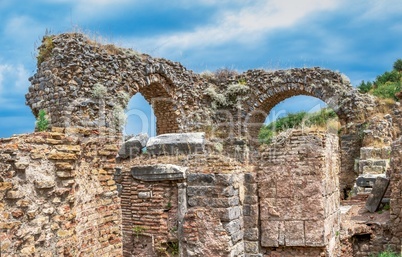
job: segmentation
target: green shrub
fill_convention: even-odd
[[[361,93],[367,93],[371,90],[373,86],[372,82],[368,81],[367,83],[363,80],[357,88],[358,88]]]
[[[49,122],[47,118],[46,117],[46,113],[43,109],[39,111],[38,117],[36,121],[36,127],[38,131],[45,131],[47,130],[49,126]]]
[[[402,81],[398,81],[400,82],[387,82],[383,84],[380,84],[373,88],[372,93],[374,95],[381,98],[388,99],[388,98],[391,99],[397,100],[395,94],[401,91],[402,89]]]
[[[393,67],[393,69],[400,72],[402,71],[402,59],[398,59],[394,62]]]
[[[127,118],[123,108],[119,106],[115,106],[113,110],[113,114],[115,129],[120,130],[126,123],[126,118]]]
[[[388,249],[388,250],[385,251],[378,254],[377,257],[401,257],[401,255],[400,254],[396,254],[396,253]]]
[[[53,36],[48,35],[50,36],[44,36],[42,41],[42,45],[39,48],[39,52],[37,58],[37,65],[39,66],[40,64],[51,56],[53,48],[54,48],[53,37]]]
[[[107,93],[107,88],[103,85],[99,83],[96,83],[93,87],[91,92],[93,97],[96,98],[103,98]]]
[[[310,114],[304,111],[296,113],[290,113],[286,116],[277,119],[277,120],[266,125],[263,125],[260,131],[258,136],[260,143],[269,144],[271,143],[274,136],[278,133],[287,129],[293,128],[310,127],[315,126],[319,127],[323,127],[327,125],[331,121],[336,119],[337,117],[336,113],[332,109],[324,108],[319,111]]]
[[[367,82],[363,81],[357,87],[361,93],[369,93],[383,99],[392,99],[397,100],[395,94],[402,90],[402,59],[398,59],[394,64],[392,71],[385,72],[381,75],[377,76],[375,81],[371,82]]]

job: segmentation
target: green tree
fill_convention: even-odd
[[[360,85],[357,87],[361,93],[369,93],[376,96],[380,98],[397,100],[395,94],[402,90],[402,59],[397,59],[392,67],[395,68],[391,71],[387,71],[380,75],[376,77],[376,80],[372,82],[368,82],[362,81]]]
[[[38,117],[36,123],[36,127],[38,131],[45,131],[47,130],[49,126],[49,122],[47,118],[46,117],[46,113],[43,109],[39,111]]]
[[[402,59],[398,59],[394,62],[393,66],[394,70],[399,71],[397,72],[401,72],[402,70]]]
[[[363,80],[358,87],[359,91],[362,93],[367,93],[371,90],[373,86],[372,82],[368,81],[367,83]]]

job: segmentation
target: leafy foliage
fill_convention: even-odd
[[[402,71],[402,59],[399,59],[395,61],[393,65],[393,69],[400,72]]]
[[[385,72],[381,75],[377,76],[376,80],[372,82],[368,82],[362,81],[358,88],[361,93],[369,93],[378,97],[386,99],[392,99],[397,100],[395,94],[402,90],[402,59],[398,59],[393,66],[394,70]]]
[[[291,113],[286,116],[282,117],[271,123],[267,125],[263,125],[260,131],[259,136],[259,140],[261,143],[270,144],[274,136],[278,133],[287,129],[294,128],[299,128],[303,126],[308,127],[316,126],[321,127],[325,126],[329,121],[337,118],[336,113],[331,109],[324,108],[319,111],[311,114],[303,111],[296,113]]]
[[[46,113],[43,109],[39,111],[38,117],[36,123],[36,127],[38,131],[45,131],[47,130],[49,126],[49,122],[47,118],[46,117]]]
[[[54,36],[48,35],[44,37],[42,41],[42,44],[39,48],[39,52],[37,58],[37,62],[38,66],[48,58],[51,56],[53,48],[54,48],[53,37]]]

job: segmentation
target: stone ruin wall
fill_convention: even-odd
[[[122,193],[124,256],[132,256],[132,254],[151,256],[163,256],[164,252],[172,252],[171,245],[179,245],[182,256],[241,256],[244,252],[244,222],[242,218],[242,204],[245,198],[244,185],[244,176],[242,172],[249,168],[235,160],[211,153],[206,154],[192,155],[188,156],[184,155],[156,156],[142,155],[130,160],[122,160],[117,165],[122,169]],[[161,178],[157,181],[149,182],[134,178],[130,171],[135,168],[140,169],[144,167],[155,167],[155,165],[174,165],[180,168],[185,168],[185,178],[170,180]],[[144,227],[138,238],[135,234],[136,226]],[[146,240],[153,240],[154,249],[147,244]],[[164,193],[165,197],[159,197]]]
[[[265,150],[261,154],[258,166],[240,163],[235,160],[208,152],[204,154],[185,156],[156,156],[142,155],[130,160],[122,160],[118,165],[122,170],[122,193],[124,256],[147,253],[151,256],[158,256],[158,252],[169,251],[168,242],[178,242],[183,256],[259,256],[278,256],[292,256],[296,253],[311,256],[322,254],[333,257],[337,249],[336,234],[339,229],[339,190],[338,186],[339,161],[337,137],[323,133],[308,135],[296,130],[279,148]],[[174,181],[145,182],[134,178],[129,170],[158,164],[175,165],[188,168],[186,178]],[[155,247],[152,252],[149,248],[150,244],[140,240],[134,233],[136,226],[145,226],[140,236],[153,240]],[[288,160],[292,157],[291,164],[278,166],[276,162]],[[165,198],[159,197],[164,192]],[[306,204],[299,204],[307,199]],[[179,215],[184,210],[185,215]]]
[[[304,133],[297,131],[289,135],[280,142],[269,147],[262,153],[263,159],[260,163],[258,174],[258,188],[261,228],[261,245],[266,253],[271,253],[273,257],[278,250],[281,254],[291,256],[295,252],[294,248],[300,247],[297,256],[307,254],[313,250],[327,256],[336,256],[336,251],[339,246],[337,240],[337,233],[339,234],[340,211],[339,174],[339,152],[338,139],[336,135],[320,133]],[[321,256],[312,254],[308,256]]]
[[[276,71],[250,70],[241,74],[230,74],[223,78],[196,74],[176,62],[154,58],[148,55],[110,45],[102,45],[87,38],[80,34],[63,34],[56,36],[48,36],[52,46],[41,45],[42,52],[50,51],[49,57],[39,64],[37,73],[30,79],[31,85],[26,96],[27,102],[36,116],[41,108],[48,113],[52,126],[66,127],[73,126],[89,128],[106,127],[119,131],[120,112],[127,106],[128,99],[139,92],[152,104],[157,120],[157,134],[177,132],[207,131],[230,145],[238,138],[244,139],[252,146],[258,143],[256,139],[262,124],[272,108],[281,101],[296,95],[307,95],[316,97],[327,103],[337,114],[345,128],[341,133],[341,163],[340,184],[342,189],[350,189],[356,176],[353,172],[354,160],[358,157],[361,140],[359,133],[360,124],[374,112],[378,105],[371,96],[359,94],[352,86],[346,77],[339,73],[318,68],[289,69]],[[208,88],[230,100],[224,105],[217,103],[213,95],[208,93]],[[96,85],[104,85],[107,91],[102,95],[93,95]],[[243,88],[241,93],[236,93],[236,87],[229,88],[241,81],[248,89]],[[214,102],[216,107],[210,107]]]
[[[1,139],[0,145],[1,161],[0,194],[1,254],[8,255],[29,256],[33,251],[47,256],[57,255],[86,256],[96,253],[100,256],[118,256],[147,251],[157,254],[149,245],[158,246],[161,251],[172,251],[173,243],[179,243],[182,256],[193,256],[202,252],[207,256],[281,256],[330,254],[336,247],[332,243],[337,217],[335,196],[341,195],[352,186],[357,175],[355,159],[362,157],[361,147],[377,147],[379,138],[388,147],[399,134],[392,135],[390,126],[397,127],[401,120],[399,107],[394,109],[394,125],[387,117],[370,118],[378,109],[378,104],[371,96],[359,94],[341,74],[317,68],[308,68],[269,72],[260,70],[248,71],[242,74],[228,76],[222,81],[196,74],[177,63],[109,45],[98,44],[79,34],[63,34],[51,37],[50,55],[38,64],[38,72],[30,79],[31,83],[26,99],[35,116],[42,108],[47,112],[51,121],[52,131]],[[304,231],[310,218],[293,217],[282,219],[259,216],[267,202],[261,198],[274,191],[264,192],[259,176],[280,172],[273,159],[258,159],[264,155],[255,145],[255,137],[271,108],[286,98],[299,94],[314,96],[324,101],[336,111],[344,129],[340,133],[340,156],[323,154],[335,151],[336,145],[330,140],[323,144],[314,146],[317,152],[307,154],[320,155],[319,160],[307,164],[305,172],[317,164],[327,176],[325,181],[334,175],[340,159],[339,190],[330,191],[317,201],[323,204],[324,216],[320,215],[321,221],[332,221],[323,230],[324,238],[310,240],[305,231],[303,243],[281,245],[283,235],[293,227]],[[121,174],[116,169],[115,157],[121,141],[118,110],[126,107],[130,97],[140,92],[152,106],[157,116],[157,134],[209,130],[212,142],[223,142],[226,151],[239,141],[249,146],[255,156],[238,160],[221,156],[214,157],[198,157],[198,162],[185,155],[183,160],[163,157],[151,158],[138,157],[128,162],[122,162]],[[133,178],[130,174],[131,167],[158,163],[173,164],[189,168],[186,179],[148,182]],[[393,249],[400,250],[398,202],[400,191],[397,166],[400,155],[398,142],[392,146],[391,176],[391,219],[392,235],[388,242]],[[226,94],[225,88],[242,80],[249,88],[246,94],[237,97],[232,105],[210,107],[215,99],[205,91],[212,86],[217,93]],[[274,221],[282,225],[278,227],[278,245],[271,245],[266,239],[276,231],[265,225]],[[95,85],[103,85],[107,90],[101,95],[94,96]],[[173,217],[179,217],[184,221],[176,230]],[[144,227],[148,230],[135,234],[132,226]],[[292,158],[303,163],[302,157],[295,154]],[[298,148],[297,143],[297,135],[290,147]],[[165,195],[172,199],[177,197],[177,201],[166,201]],[[272,169],[260,166],[260,160]],[[144,240],[140,247],[134,243],[139,241]],[[276,201],[284,197],[270,197]],[[322,239],[325,245],[316,242]]]
[[[115,165],[115,153],[117,148],[115,135],[104,134],[103,139],[92,130],[53,128],[52,132],[39,132],[0,140],[0,230],[1,256],[121,256],[122,239],[121,234],[121,214],[120,199],[117,195],[116,186],[112,177]]]

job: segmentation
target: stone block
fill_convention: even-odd
[[[232,186],[235,180],[235,176],[231,174],[215,174],[216,182],[217,180],[217,185],[228,186]]]
[[[377,177],[370,195],[369,196],[367,200],[365,205],[366,209],[370,211],[371,212],[375,212],[378,208],[385,193],[388,187],[389,183],[390,182],[388,178],[378,177]]]
[[[266,221],[261,221],[261,246],[266,247],[278,247],[279,245],[279,226],[280,222],[278,221],[272,221],[264,220]]]
[[[54,187],[55,185],[55,181],[53,180],[35,180],[34,184],[37,189],[49,189]]]
[[[246,229],[245,227],[244,234],[244,239],[247,240],[254,241],[258,241],[259,237],[259,232],[258,228],[248,228],[247,224],[246,226],[245,224]]]
[[[175,165],[167,164],[158,164],[154,165],[136,166],[131,168],[131,173],[134,179],[145,181],[156,181],[177,180],[181,180],[186,178],[186,174],[187,168]]]
[[[147,199],[152,197],[152,192],[150,191],[146,191],[148,192],[139,192],[138,194],[138,198],[141,199]]]
[[[188,186],[187,189],[187,195],[191,197],[192,196],[208,196],[217,195],[218,193],[218,189],[213,187],[203,186]]]
[[[256,174],[249,173],[245,173],[244,175],[244,179],[245,183],[256,183]]]
[[[318,221],[305,221],[305,244],[306,246],[319,247],[324,247],[325,245],[325,233],[324,222],[325,221],[322,220]]]
[[[123,159],[130,157],[134,157],[140,154],[142,149],[146,146],[147,143],[149,138],[148,134],[144,133],[143,133],[136,135],[123,143],[118,152],[118,157],[122,158]]]
[[[361,174],[356,180],[356,185],[360,187],[373,187],[374,184],[378,176],[379,177],[385,177],[385,174]]]
[[[285,227],[284,225],[285,231],[285,245],[288,246],[305,246],[305,239],[304,222],[302,221],[285,221]]]
[[[259,252],[259,247],[258,242],[254,241],[245,241],[244,244],[244,249],[246,253],[258,254]]]
[[[216,179],[214,174],[207,174],[195,173],[191,173],[193,174],[188,174],[187,178],[187,182],[189,186],[214,186],[216,183]]]
[[[0,191],[5,191],[11,189],[13,186],[14,185],[10,182],[0,182]]]
[[[209,206],[217,208],[226,208],[239,205],[240,204],[239,197],[230,197],[226,198],[213,198],[208,201],[209,202]]]
[[[214,208],[213,210],[218,216],[222,221],[227,222],[232,220],[237,219],[241,216],[242,212],[242,210],[240,206],[232,206],[234,207],[224,208]]]
[[[187,154],[204,152],[205,146],[205,133],[201,132],[195,133],[173,133],[158,135],[160,136],[150,138],[146,144],[147,150],[151,155],[168,155]]]
[[[24,197],[24,194],[20,191],[8,191],[5,198],[8,199],[19,199]]]

